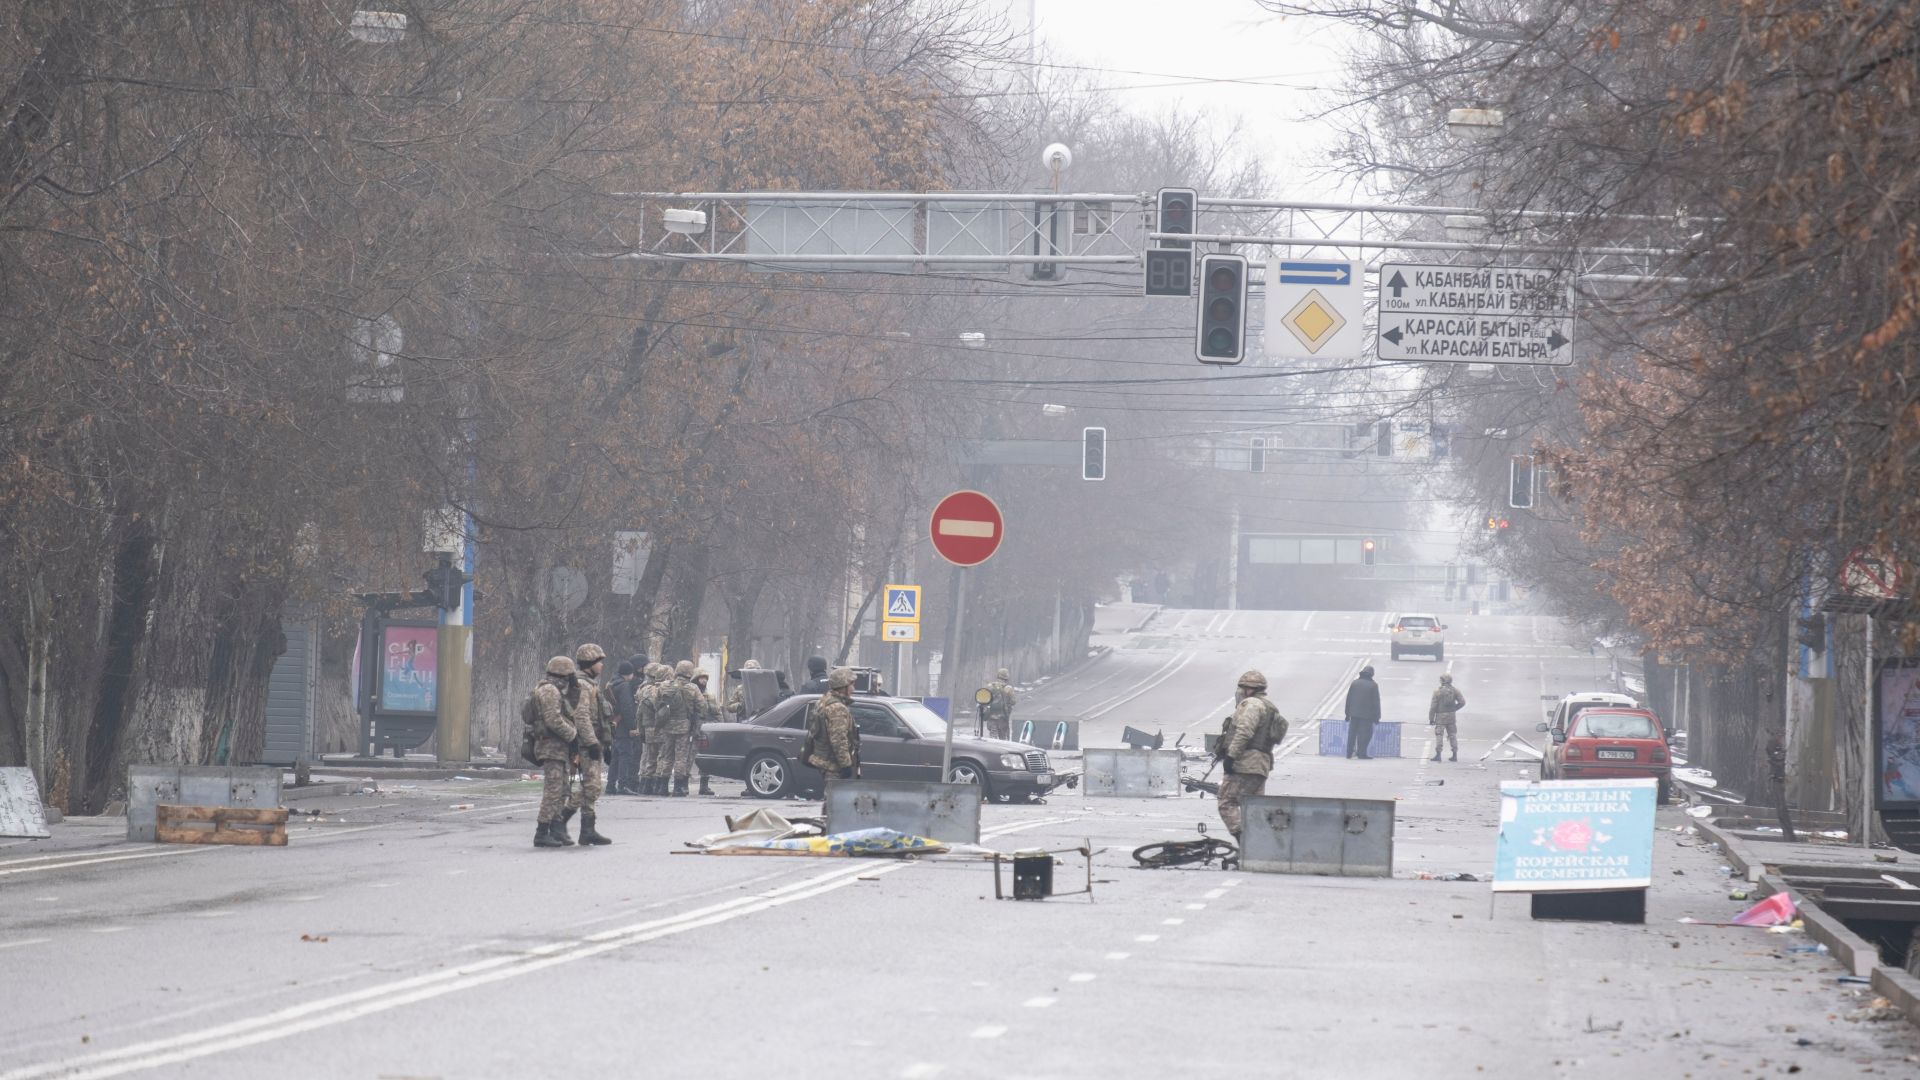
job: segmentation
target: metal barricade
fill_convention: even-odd
[[[1154,797],[1179,795],[1182,752],[1174,749],[1157,749],[1089,748],[1083,751],[1083,792],[1090,797]]]
[[[1016,729],[1015,740],[1023,744],[1043,749],[1065,751],[1079,750],[1079,733],[1081,721],[1077,719],[1043,720],[1036,721],[1029,719],[1020,722]]]
[[[1370,756],[1386,758],[1402,756],[1403,722],[1378,721],[1374,725],[1367,752]],[[1318,755],[1323,756],[1345,757],[1348,746],[1349,723],[1343,719],[1324,719],[1319,722]]]
[[[135,765],[128,768],[127,837],[130,841],[155,842],[157,808],[160,804],[268,809],[281,807],[282,770],[274,767],[214,767]]]
[[[1395,803],[1389,800],[1349,799],[1262,795],[1245,799],[1241,860],[1243,869],[1263,872],[1343,876],[1391,876]]]
[[[981,791],[978,785],[962,784],[852,780],[829,780],[823,802],[828,835],[870,828],[888,828],[938,841],[976,843],[980,841]]]

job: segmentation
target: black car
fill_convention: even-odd
[[[749,795],[765,799],[823,791],[821,771],[801,763],[807,708],[819,695],[794,695],[742,723],[705,724],[695,757],[703,773],[742,780]],[[850,705],[861,736],[862,779],[938,782],[947,723],[917,700],[863,695],[855,697]],[[981,784],[984,798],[1022,801],[1046,794],[1055,778],[1046,752],[1009,741],[974,737],[954,732],[951,782]]]

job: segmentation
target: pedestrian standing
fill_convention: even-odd
[[[1451,674],[1442,674],[1430,701],[1429,722],[1434,726],[1434,752],[1431,761],[1439,762],[1442,741],[1449,743],[1451,751],[1450,761],[1457,761],[1458,750],[1457,731],[1457,712],[1467,704],[1464,695],[1454,686]]]
[[[642,744],[638,723],[638,698],[648,660],[644,654],[637,654],[623,663],[623,668],[629,668],[631,672],[625,679],[623,684],[616,687],[615,706],[621,717],[625,741],[617,755],[620,789],[624,794],[637,795],[639,791]]]
[[[611,743],[614,720],[613,708],[594,680],[604,668],[605,652],[599,645],[590,643],[578,646],[574,659],[577,676],[569,696],[576,733],[576,759],[581,778],[579,789],[569,795],[561,829],[577,810],[581,819],[580,844],[593,846],[607,845],[613,842],[596,831],[597,801],[604,789],[604,756]]]
[[[1357,677],[1350,685],[1347,692],[1344,712],[1348,725],[1347,757],[1372,760],[1368,751],[1375,725],[1382,716],[1379,688],[1373,678],[1375,669],[1370,665],[1362,668]]]
[[[827,678],[828,691],[808,707],[802,761],[821,771],[826,782],[836,779],[854,779],[860,777],[860,736],[850,708],[854,675],[850,668],[840,667],[832,670]]]
[[[1217,795],[1219,816],[1239,845],[1243,826],[1243,803],[1246,798],[1262,794],[1273,766],[1273,749],[1284,739],[1288,723],[1266,696],[1267,680],[1261,671],[1249,670],[1241,675],[1236,686],[1236,705],[1233,713],[1224,721],[1216,748],[1216,756],[1221,759],[1225,773]]]
[[[663,768],[671,774],[673,797],[687,796],[691,764],[691,737],[700,707],[700,693],[691,681],[695,668],[691,660],[682,660],[676,664],[672,679],[664,685],[658,693],[656,719],[663,736]]]
[[[808,679],[802,683],[796,692],[822,694],[827,691],[828,662],[824,657],[816,655],[808,658],[806,665],[808,672]]]
[[[708,691],[710,676],[705,670],[698,670],[695,675],[693,681],[699,693],[699,708],[690,739],[690,756],[699,775],[698,795],[713,796],[708,774],[698,766],[697,752],[700,738],[706,724],[719,721],[718,705]]]
[[[996,671],[995,679],[984,688],[988,694],[988,700],[981,705],[980,712],[985,734],[988,738],[1010,739],[1012,730],[1011,721],[1017,697],[1012,687],[1008,668],[1001,668]]]
[[[607,761],[607,794],[619,795],[631,793],[625,782],[625,775],[630,766],[633,751],[632,726],[634,718],[635,666],[629,661],[621,661],[617,667],[615,679],[606,690],[606,695],[612,706],[615,718],[612,748]]]
[[[575,665],[568,656],[555,656],[546,663],[545,676],[530,692],[522,708],[522,720],[534,741],[533,758],[541,766],[543,783],[534,842],[536,847],[563,847],[573,842],[565,836],[562,816],[567,790],[571,746],[577,734],[568,712],[565,695],[575,678]]]
[[[645,666],[646,681],[636,695],[636,720],[642,741],[642,768],[641,795],[661,795],[666,794],[661,762],[664,745],[659,723],[660,692],[666,681],[669,670],[664,664],[655,663]]]

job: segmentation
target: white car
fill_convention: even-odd
[[[1394,660],[1399,660],[1403,653],[1423,653],[1431,655],[1436,661],[1444,660],[1444,632],[1447,628],[1433,614],[1403,614],[1395,618],[1391,626],[1390,657]]]

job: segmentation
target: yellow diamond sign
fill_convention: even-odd
[[[1283,326],[1311,353],[1316,353],[1348,322],[1327,299],[1315,288],[1307,292],[1281,320]]]

